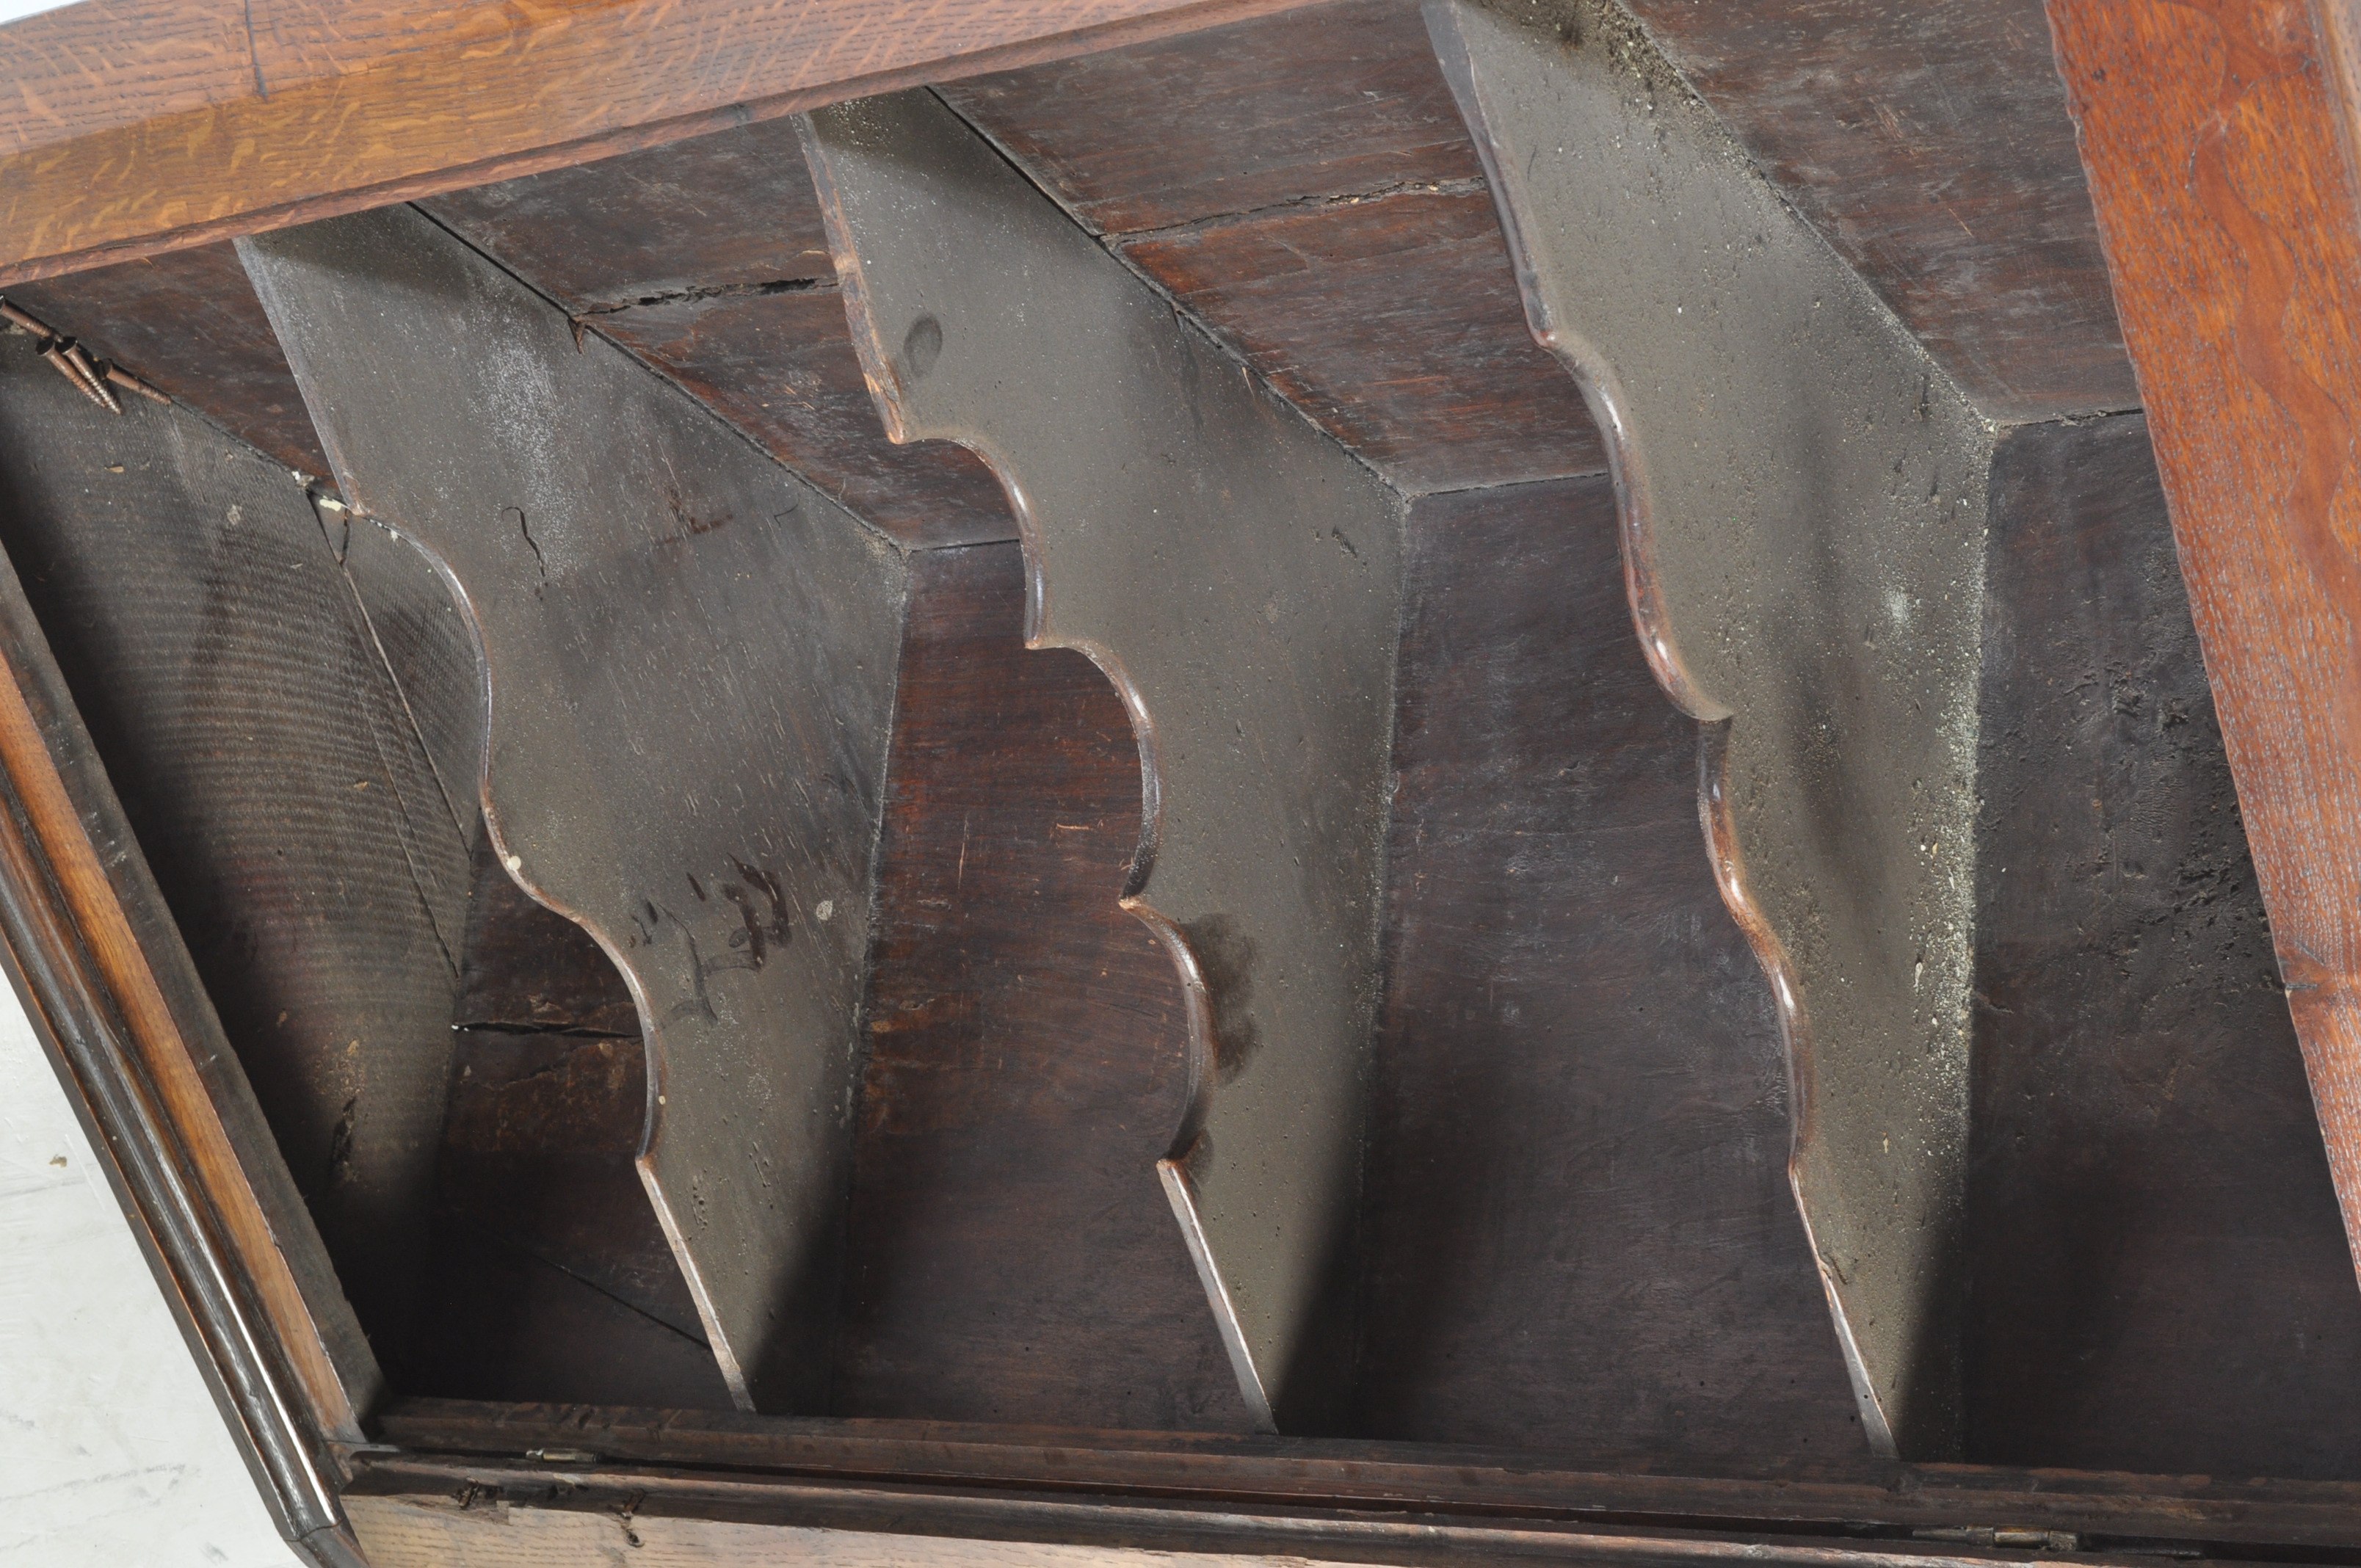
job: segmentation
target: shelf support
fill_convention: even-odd
[[[1371,474],[1222,354],[930,93],[917,91],[837,106],[802,122],[858,349],[892,440],[951,439],[981,454],[1010,496],[1028,565],[1028,645],[1080,649],[1109,675],[1130,712],[1142,760],[1144,832],[1122,902],[1163,940],[1181,975],[1191,1026],[1191,1105],[1159,1170],[1252,1412],[1268,1431],[1333,1431],[1349,1391],[1351,1259],[1373,1010],[1402,557],[1400,502]]]
[[[855,1046],[906,585],[901,557],[882,539],[598,336],[577,337],[565,314],[413,209],[396,207],[241,241],[241,253],[296,373],[346,500],[431,556],[478,638],[489,707],[483,800],[502,862],[526,890],[597,938],[630,983],[648,1041],[650,1105],[639,1165],[734,1398],[743,1409],[812,1413],[823,1401],[835,1322],[858,1068]]]
[[[1510,16],[1465,0],[1434,0],[1426,12],[1438,53],[1489,176],[1535,337],[1566,364],[1608,441],[1621,512],[1629,596],[1645,652],[1667,694],[1702,725],[1700,814],[1723,897],[1770,976],[1789,1054],[1794,1135],[1790,1171],[1872,1446],[1915,1460],[1955,1457],[1960,1441],[1960,1248],[1967,1137],[1978,695],[1990,426],[1866,284],[1773,190],[1730,133],[1620,7],[1558,0]]]

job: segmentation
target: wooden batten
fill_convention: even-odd
[[[733,1395],[746,1409],[810,1410],[822,1399],[836,1305],[873,880],[906,585],[901,556],[882,539],[602,340],[578,340],[566,316],[414,209],[394,208],[247,242],[245,258],[293,365],[357,523],[391,530],[434,562],[478,641],[487,750],[463,788],[480,779],[485,817],[506,871],[538,899],[588,929],[631,983],[649,1048],[648,1099],[640,1167]]]
[[[1008,492],[1028,560],[1027,642],[1085,652],[1122,694],[1140,744],[1143,832],[1123,899],[1170,950],[1189,1001],[1191,1098],[1159,1171],[1252,1411],[1270,1430],[1326,1431],[1344,1418],[1351,1380],[1350,1309],[1368,1050],[1374,1011],[1395,647],[1399,638],[1402,563],[1401,502],[1351,456],[1247,378],[930,93],[912,92],[824,112],[807,120],[807,145],[868,382],[895,440],[953,439],[983,455]]]
[[[385,1431],[407,1452],[371,1459],[352,1499],[365,1541],[384,1544],[385,1567],[447,1559],[459,1543],[516,1542],[520,1563],[598,1541],[590,1527],[641,1526],[693,1562],[764,1561],[762,1552],[832,1547],[851,1562],[975,1551],[979,1541],[1027,1555],[1061,1545],[1303,1561],[1408,1563],[1461,1562],[1472,1552],[1510,1560],[1695,1562],[1731,1555],[1796,1563],[2134,1563],[2144,1554],[2329,1557],[2361,1541],[2355,1486],[1880,1463],[1746,1477],[1593,1469],[1487,1449],[890,1421],[789,1422],[739,1416],[410,1400],[389,1411]],[[700,1523],[723,1518],[740,1528],[708,1533]]]
[[[1027,63],[1284,8],[1301,0],[1069,0],[1055,5],[979,0],[949,7],[881,7],[858,0],[779,11],[764,5],[685,13],[663,5],[567,5],[527,14],[487,4],[421,11],[394,2],[326,18],[300,4],[248,5],[194,0],[160,8],[124,0],[100,1],[10,26],[0,38],[0,76],[20,89],[0,120],[0,274],[11,281],[66,272],[552,168],[918,82]]]

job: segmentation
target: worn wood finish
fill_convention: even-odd
[[[447,192],[419,205],[584,319],[643,305],[824,281],[832,287],[833,272],[823,223],[791,121],[774,119],[588,163]]]
[[[185,412],[135,401],[119,419],[85,403],[14,335],[6,338],[5,439],[10,454],[0,528],[205,985],[379,1357],[399,1365],[412,1311],[448,1057],[455,949],[466,919],[467,844],[447,810],[411,708],[388,667],[353,581],[332,551],[311,499],[287,472]]]
[[[593,328],[665,373],[819,488],[906,547],[917,549],[1014,540],[1017,528],[1005,499],[981,460],[964,449],[944,444],[897,445],[886,442],[846,328],[846,312],[831,276],[822,286],[751,296],[662,302],[597,316]]]
[[[1118,251],[1174,294],[1235,352],[1319,424],[1369,462],[1393,485],[1410,492],[1450,491],[1601,471],[1606,460],[1589,417],[1524,331],[1490,199],[1479,182],[1456,182],[1437,190],[1405,190],[1375,199],[1319,203],[1117,239]]]
[[[1454,1518],[1429,1513],[1389,1519],[1265,1506],[1192,1512],[1155,1499],[965,1495],[905,1486],[870,1488],[692,1478],[589,1468],[559,1481],[496,1464],[393,1463],[373,1472],[349,1497],[357,1530],[379,1568],[457,1563],[507,1568],[629,1552],[628,1560],[671,1565],[744,1565],[798,1561],[881,1568],[920,1562],[983,1568],[1045,1563],[1069,1568],[1104,1563],[1137,1568],[1288,1568],[1312,1562],[1443,1566],[1468,1561],[1655,1564],[1734,1560],[1798,1568],[1954,1568],[2028,1559],[1976,1546],[1859,1540],[1850,1533],[1750,1532],[1736,1541],[1649,1526]],[[2030,1560],[2131,1565],[2138,1558],[2111,1553]]]
[[[1600,471],[1605,457],[1585,412],[1514,311],[1513,278],[1485,199],[1482,174],[1412,7],[1391,0],[1356,0],[947,86],[944,98],[1323,427],[1368,459],[1398,488],[1422,492]]]
[[[634,1167],[647,1102],[643,1053],[639,1039],[476,1025],[459,1035],[450,1115],[442,1142],[435,1209],[435,1254],[416,1388],[480,1397],[506,1389],[509,1397],[587,1398],[661,1408],[730,1409],[732,1402],[669,1244],[649,1204]]]
[[[641,1168],[735,1398],[774,1409],[813,1407],[823,1396],[838,1287],[859,1009],[905,581],[899,560],[884,542],[602,341],[577,343],[564,315],[413,209],[397,208],[245,242],[244,254],[315,415],[342,487],[359,511],[400,528],[445,571],[480,640],[491,711],[484,806],[511,874],[597,938],[633,982],[652,1067]]]
[[[731,1408],[688,1289],[634,1168],[648,1096],[637,1014],[621,975],[582,928],[533,903],[510,878],[488,841],[478,852],[456,1026],[455,1074],[437,1168],[432,1276],[409,1387],[416,1391],[606,1401],[666,1408]]]
[[[613,962],[579,927],[533,901],[498,864],[498,855],[487,845],[479,851],[475,872],[460,994],[455,1009],[455,1027],[549,1032],[578,1037],[637,1037],[640,1019],[628,987]]]
[[[2198,630],[2349,1238],[2361,1235],[2361,870],[2351,825],[2361,819],[2361,573],[2354,565],[2351,389],[2361,382],[2361,246],[2345,12],[2232,1],[2202,5],[2075,2],[2052,5],[2051,18],[2128,344],[2140,383]]]
[[[9,287],[5,295],[60,333],[74,336],[98,355],[113,359],[283,465],[310,476],[325,476],[327,464],[284,357],[232,247],[225,243]]]
[[[0,281],[50,275],[481,183],[922,82],[1104,49],[1285,7],[1288,0],[971,0],[950,6],[885,8],[854,0],[781,11],[760,5],[684,14],[659,4],[566,5],[527,14],[484,3],[433,9],[390,0],[324,14],[298,0],[95,0],[84,9],[32,16],[0,32],[0,76],[18,88],[0,124]]]
[[[1051,1564],[1059,1568],[1293,1568],[1310,1562],[1440,1566],[1470,1561],[1665,1564],[1733,1559],[1798,1568],[1932,1568],[2026,1560],[1970,1546],[1932,1546],[1794,1535],[1726,1541],[1675,1530],[1422,1517],[1371,1519],[1265,1508],[1192,1514],[1153,1500],[957,1496],[904,1488],[836,1488],[790,1484],[714,1483],[591,1470],[562,1482],[520,1475],[505,1465],[431,1464],[384,1469],[351,1495],[356,1528],[379,1568],[452,1563],[514,1568],[615,1554],[671,1568],[810,1562],[869,1568],[939,1563],[966,1568]],[[2138,1559],[2104,1554],[2079,1561],[2125,1565]]]
[[[588,165],[450,193],[423,204],[434,216],[564,305],[584,329],[608,337],[682,386],[842,505],[909,546],[925,547],[1014,539],[1016,527],[995,483],[975,456],[953,445],[899,446],[884,439],[851,342],[816,198],[790,124],[763,123]]]
[[[1710,111],[1688,94],[1624,13],[1598,5],[1505,16],[1445,0],[1428,11],[1438,50],[1487,159],[1536,339],[1562,356],[1609,436],[1623,516],[1630,601],[1652,669],[1682,709],[1704,723],[1700,810],[1722,894],[1773,981],[1794,1080],[1792,1178],[1853,1376],[1866,1435],[1880,1453],[1949,1458],[1959,1444],[1958,1271],[1967,1121],[1977,674],[1988,432],[1972,407],[1852,270],[1756,176]],[[1718,419],[1712,444],[1696,432],[1701,408]]]
[[[1627,0],[1668,59],[1711,104],[1778,187],[1863,276],[1989,419],[2010,423],[2137,403],[2049,40],[2037,0],[1949,0],[1943,5],[1890,5],[1879,0]]]
[[[1424,499],[1413,506],[1388,870],[1387,978],[1372,1099],[1357,1431],[1375,1437],[1545,1448],[1557,1453],[1756,1463],[1772,1454],[1849,1457],[1861,1445],[1843,1365],[1785,1174],[1789,1138],[1786,1070],[1769,986],[1725,911],[1697,840],[1696,726],[1656,686],[1630,629],[1612,488],[1605,477]]]
[[[943,84],[942,96],[998,139],[1096,233],[1112,236],[1153,233],[1213,219],[1482,180],[1483,173],[1412,8],[1391,0],[1345,0],[1132,47]]]
[[[874,1483],[916,1475],[951,1487],[1150,1495],[1202,1507],[1298,1502],[1379,1512],[1425,1511],[1753,1529],[1840,1522],[1883,1535],[1932,1528],[2004,1528],[2071,1532],[2100,1547],[2110,1538],[2297,1546],[2296,1557],[2361,1546],[2361,1487],[2350,1483],[2233,1481],[2199,1475],[2081,1474],[1871,1460],[1767,1458],[1750,1475],[1678,1466],[1605,1468],[1566,1464],[1530,1448],[1508,1451],[1356,1442],[1032,1429],[898,1421],[796,1421],[730,1413],[665,1412],[400,1400],[381,1422],[385,1440],[416,1455],[520,1455],[541,1447],[596,1454],[607,1466],[684,1475],[707,1470]],[[569,1467],[550,1464],[535,1478],[544,1483]]]
[[[867,378],[895,439],[954,439],[983,455],[1009,491],[1028,557],[1028,642],[1082,650],[1110,675],[1129,708],[1142,753],[1143,834],[1122,898],[1166,944],[1185,981],[1191,1043],[1189,1098],[1160,1172],[1256,1419],[1315,1431],[1342,1420],[1349,1374],[1347,1302],[1376,958],[1392,674],[1401,587],[1399,502],[1345,454],[1233,367],[930,94],[917,91],[812,116],[807,140]],[[1061,302],[1054,317],[1027,308],[1035,294]]]
[[[1078,652],[1027,650],[1023,561],[1016,544],[929,553],[916,559],[884,832],[844,1315],[831,1408],[847,1415],[1246,1431],[1250,1428],[1214,1324],[1151,1173],[1187,1107],[1187,1030],[1181,986],[1161,945],[1115,903],[1139,835],[1140,762],[1126,711],[1104,675]]]
[[[1974,1156],[1970,1193],[1969,1455],[1986,1463],[2280,1476],[2361,1477],[2361,1311],[2292,1027],[2272,970],[2269,939],[2142,418],[2126,418],[2024,428],[2004,440],[1994,464],[1980,761]]]
[[[55,1066],[138,1238],[281,1531],[305,1561],[343,1568],[359,1562],[336,1498],[335,1445],[359,1440],[359,1414],[383,1392],[380,1375],[332,1272],[325,1251],[208,999],[14,569],[0,563],[0,914],[8,977]],[[16,456],[0,468],[0,519],[22,502],[26,486]]]

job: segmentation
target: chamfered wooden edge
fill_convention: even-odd
[[[140,1242],[283,1535],[312,1560],[332,1568],[360,1562],[337,1501],[341,1449],[359,1440],[359,1409],[380,1395],[380,1379],[235,1059],[228,1049],[14,573],[0,560],[0,957]]]
[[[2349,1243],[2361,1251],[2361,563],[2335,502],[2354,490],[2361,422],[2361,170],[2356,168],[2356,19],[2349,5],[2253,0],[2048,0],[2048,14],[2127,349],[2139,382],[2178,551]]]
[[[785,12],[763,0],[537,7],[447,6],[401,0],[337,37],[303,14],[284,18],[295,46],[267,44],[280,0],[255,0],[235,48],[203,0],[179,0],[173,14],[123,0],[91,0],[0,29],[0,80],[12,61],[74,60],[74,110],[42,105],[30,87],[0,114],[0,285],[67,273],[578,163],[877,93],[1103,51],[1316,3],[1312,0],[984,0],[921,7],[859,0],[818,0]],[[192,76],[208,82],[211,101],[186,105]],[[104,48],[115,31],[142,39],[137,50]]]
[[[1653,1544],[1671,1556],[1729,1555],[1733,1538],[1835,1537],[1891,1553],[1958,1555],[1998,1531],[2075,1536],[2081,1551],[2103,1553],[2143,1543],[2218,1543],[2252,1558],[2361,1548],[2361,1484],[2213,1479],[1870,1461],[1750,1476],[1662,1474],[1513,1453],[1394,1442],[1011,1428],[914,1421],[774,1418],[741,1414],[406,1399],[390,1403],[378,1426],[386,1447],[357,1455],[356,1495],[445,1498],[494,1492],[514,1506],[599,1506],[598,1498],[644,1497],[643,1510],[847,1529],[1043,1540],[1079,1538],[1092,1528],[1084,1506],[1165,1510],[1159,1535],[1143,1540],[1137,1519],[1119,1524],[1125,1539],[1170,1550],[1303,1550],[1304,1541],[1190,1522],[1263,1511],[1301,1526],[1351,1521],[1389,1562],[1439,1519],[1505,1527],[1687,1532]],[[994,1524],[994,1499],[1022,1503]]]

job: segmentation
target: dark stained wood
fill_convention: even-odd
[[[582,928],[531,901],[509,876],[487,839],[478,853],[456,1033],[455,1069],[437,1167],[433,1259],[410,1389],[470,1394],[510,1388],[519,1396],[723,1410],[731,1406],[687,1288],[633,1166],[648,1106],[644,1057],[636,1014],[620,974]]]
[[[0,338],[5,359],[0,531],[210,995],[379,1359],[398,1368],[412,1318],[449,1052],[456,950],[465,926],[468,845],[443,801],[431,759],[311,502],[286,471],[182,411],[135,401],[119,420],[76,398],[16,334]]]
[[[2050,13],[2128,343],[2140,381],[2190,597],[2349,1238],[2361,1230],[2361,576],[2353,550],[2354,388],[2361,383],[2361,198],[2351,164],[2355,119],[2352,38],[2324,29],[2353,25],[2342,12],[2232,0],[2189,5],[2151,0],[2056,0]]]
[[[1697,728],[1655,685],[1630,626],[1612,488],[1603,477],[1428,499],[1413,507],[1389,870],[1388,959],[1364,1209],[1369,1234],[1359,1387],[1367,1435],[1678,1462],[1855,1457],[1862,1441],[1828,1310],[1785,1175],[1790,1127],[1785,1064],[1767,982],[1720,902],[1697,828]]]
[[[598,316],[592,327],[678,382],[785,465],[907,548],[1012,540],[1017,526],[998,484],[974,455],[944,442],[898,445],[887,442],[848,336],[844,303],[829,277],[824,286],[806,290],[663,302]]]
[[[842,1415],[1241,1431],[1249,1425],[1213,1321],[1154,1173],[1186,1106],[1186,1030],[1180,985],[1156,938],[1117,903],[1137,840],[1140,803],[1137,751],[1127,717],[1107,680],[1078,652],[1025,648],[1023,565],[1014,543],[928,554],[916,558],[879,879],[881,888],[842,1325],[832,1405]]]
[[[1564,361],[1614,443],[1631,609],[1655,678],[1700,727],[1700,817],[1723,899],[1773,982],[1794,1091],[1791,1179],[1860,1403],[1864,1438],[1877,1452],[1921,1460],[1958,1457],[1960,1436],[1959,1272],[1968,1142],[1977,703],[1983,540],[1993,428],[1848,264],[1763,181],[1711,109],[1679,89],[1667,64],[1630,18],[1585,12],[1576,21],[1437,0],[1427,10],[1436,47],[1494,182],[1534,334]]]
[[[824,227],[791,122],[774,119],[568,168],[449,192],[420,203],[429,214],[512,269],[580,316],[646,303],[834,278]]]
[[[2361,1309],[2235,798],[2142,418],[2128,416],[2087,424],[2027,427],[2005,440],[1996,459],[1988,585],[1979,872],[1976,1148],[1971,1189],[1970,1457],[1989,1463],[2285,1476],[2361,1478]]]
[[[434,1263],[412,1387],[481,1397],[499,1388],[530,1398],[566,1398],[668,1408],[728,1409],[731,1405],[689,1293],[633,1167],[647,1104],[643,1054],[637,1037],[477,1026],[461,1031],[438,1170]]]
[[[577,1036],[601,1036],[638,1037],[640,1021],[622,976],[582,927],[537,904],[500,869],[488,841],[478,850],[455,1026],[562,1033]]]
[[[1475,158],[1412,6],[1386,0],[1356,0],[942,88],[944,98],[1331,433],[1363,454],[1397,487],[1420,492],[1601,471],[1605,457],[1579,400],[1521,325],[1511,274]]]
[[[1196,1568],[1293,1568],[1314,1562],[1449,1568],[1466,1562],[1623,1564],[1661,1568],[1733,1558],[1784,1568],[1947,1568],[2026,1561],[2025,1545],[2048,1542],[2041,1532],[2012,1530],[1998,1550],[1989,1541],[1917,1541],[1896,1530],[1865,1535],[1849,1521],[1796,1529],[1697,1532],[1682,1520],[1665,1526],[1621,1520],[1510,1519],[1422,1510],[1407,1517],[1305,1506],[1186,1508],[1155,1497],[979,1495],[936,1486],[839,1486],[798,1478],[689,1476],[592,1465],[558,1475],[532,1464],[437,1459],[379,1459],[348,1497],[356,1530],[379,1568],[532,1568],[643,1550],[650,1561],[753,1568],[804,1557],[851,1568],[901,1568],[915,1562],[951,1568],[1013,1568],[1042,1563],[1152,1568],[1179,1560]],[[2141,1556],[2105,1552],[2078,1560],[2107,1568],[2135,1568]],[[2077,1544],[2062,1536],[2053,1552]]]
[[[1230,215],[1482,180],[1481,168],[1432,55],[1416,6],[1393,0],[1344,0],[1252,22],[943,85],[940,94],[963,115],[984,125],[1089,226],[1104,236],[1134,235]]]
[[[445,195],[422,203],[428,213],[566,307],[585,329],[605,336],[680,384],[791,468],[902,543],[917,547],[1014,539],[1016,525],[995,481],[972,454],[941,444],[898,447],[886,440],[853,352],[816,199],[792,127],[784,122],[758,124],[590,164]]]
[[[1287,0],[966,0],[948,5],[880,7],[865,0],[685,14],[652,0],[619,6],[573,1],[528,11],[486,3],[438,5],[384,0],[322,11],[302,0],[97,0],[26,19],[0,31],[0,77],[16,87],[0,119],[0,280],[50,275],[482,183],[926,81],[1117,46],[1282,7]]]
[[[1376,1003],[1394,653],[1399,640],[1402,554],[1400,499],[1224,358],[934,95],[916,90],[818,113],[801,122],[866,378],[894,435],[957,441],[983,455],[1018,504],[1028,576],[1027,642],[1084,651],[1117,685],[1138,731],[1143,767],[1143,828],[1122,902],[1163,941],[1187,987],[1190,1101],[1158,1170],[1213,1310],[1248,1408],[1267,1431],[1332,1431],[1349,1406],[1353,1333],[1348,1310],[1370,1029]]]
[[[78,338],[94,353],[115,360],[291,469],[324,477],[328,466],[286,360],[231,246],[223,243],[9,287],[5,295],[60,333]]]
[[[242,242],[240,250],[313,407],[339,480],[354,505],[429,552],[468,606],[490,709],[482,804],[507,870],[543,901],[580,922],[631,976],[654,1089],[639,1161],[726,1378],[741,1401],[807,1410],[822,1398],[837,1301],[861,1003],[906,573],[891,547],[607,343],[577,341],[561,312],[414,208],[394,208]]]
[[[1597,434],[1572,386],[1541,357],[1525,327],[1489,194],[1477,181],[1359,202],[1318,203],[1121,239],[1120,250],[1205,321],[1228,345],[1322,426],[1373,464],[1393,484],[1415,491],[1455,489],[1600,471],[1605,462]]]
[[[383,1392],[382,1376],[336,1283],[324,1246],[203,989],[12,565],[0,562],[0,959],[30,1035],[50,1060],[137,1241],[257,1482],[271,1521],[307,1561],[349,1568],[359,1561],[336,1497],[335,1445],[360,1440],[359,1417]]]
[[[1891,1544],[1916,1529],[2005,1529],[2069,1531],[2102,1554],[2143,1542],[2153,1548],[2220,1542],[2219,1555],[2334,1560],[2361,1543],[2361,1489],[2356,1485],[1906,1464],[1860,1458],[1849,1464],[1772,1459],[1752,1477],[1681,1467],[1607,1471],[1562,1464],[1537,1453],[1349,1442],[868,1421],[802,1421],[740,1415],[401,1400],[381,1422],[384,1439],[408,1451],[360,1483],[360,1494],[453,1496],[464,1474],[530,1499],[546,1498],[557,1479],[611,1486],[635,1476],[692,1489],[738,1475],[757,1486],[836,1484],[853,1496],[878,1483],[961,1489],[967,1497],[1081,1495],[1242,1512],[1290,1508],[1354,1509],[1366,1518],[1464,1515],[1742,1531],[1755,1544],[1841,1524],[1857,1542]],[[470,1463],[457,1455],[517,1456],[544,1446],[596,1455],[597,1463]],[[1937,1551],[1974,1552],[1972,1543],[1927,1543]]]
[[[2090,205],[2038,0],[1950,0],[1936,5],[1891,4],[1886,0],[1629,0],[1671,60],[1723,117],[1771,178],[1900,315],[1988,417],[2006,423],[2137,403],[2114,313]]]

